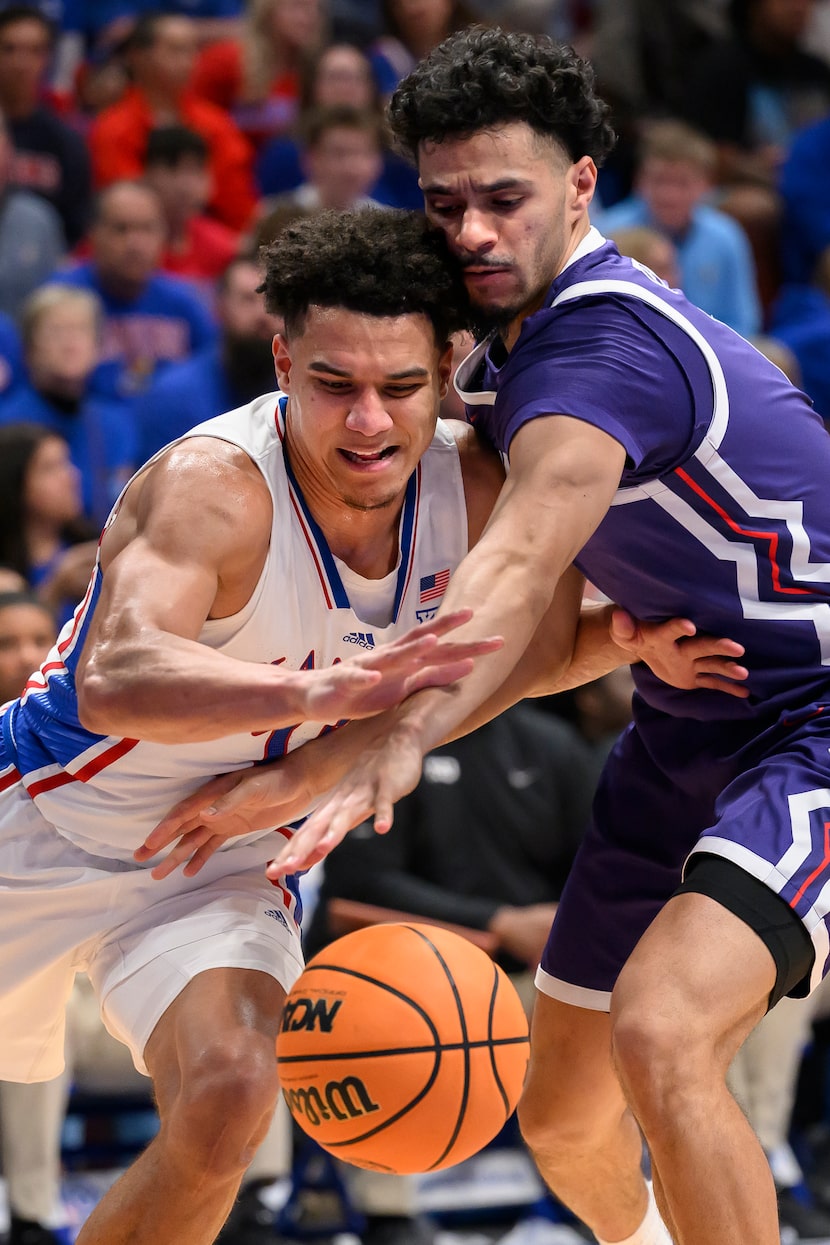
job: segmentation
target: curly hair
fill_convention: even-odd
[[[365,208],[351,212],[324,211],[286,226],[277,239],[261,251],[266,274],[262,287],[268,312],[282,316],[289,336],[302,330],[309,306],[335,307],[379,317],[422,314],[430,320],[439,345],[471,324],[471,311],[459,264],[451,257],[442,233],[430,227],[423,216],[413,212]]]
[[[400,145],[416,159],[420,142],[440,142],[449,136],[464,136],[514,121],[527,123],[535,132],[560,142],[574,162],[587,154],[600,166],[614,145],[616,136],[608,120],[610,108],[595,94],[593,68],[570,48],[546,36],[506,32],[498,28],[474,26],[444,39],[398,86],[389,105],[390,126]]]

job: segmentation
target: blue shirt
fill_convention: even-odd
[[[12,319],[0,312],[0,397],[10,393],[23,378],[24,374],[24,369],[21,343],[17,329]]]
[[[784,217],[780,235],[783,272],[786,282],[808,282],[812,280],[815,265],[820,254],[830,243],[830,117],[802,130],[795,136],[781,172],[779,189],[784,202]]]
[[[157,371],[170,363],[183,359],[213,342],[217,335],[217,327],[201,298],[186,281],[164,273],[154,274],[137,297],[131,300],[115,297],[102,287],[94,263],[90,261],[68,271],[56,273],[53,279],[58,282],[91,290],[101,299],[104,308],[103,361],[97,370],[94,380],[96,390],[110,396],[128,397],[142,390]]]
[[[136,400],[135,414],[138,442],[138,462],[144,462],[165,445],[181,436],[196,425],[235,407],[239,403],[231,390],[221,358],[221,346],[215,344],[190,358],[166,368]]]
[[[731,217],[703,203],[694,210],[690,227],[682,237],[671,236],[654,221],[645,202],[637,196],[632,196],[602,213],[598,223],[603,233],[612,234],[618,229],[644,226],[670,236],[676,248],[683,292],[692,303],[745,336],[760,332],[762,318],[752,253],[744,231]]]
[[[0,401],[0,425],[28,421],[43,425],[65,438],[68,443],[72,461],[81,473],[84,511],[99,524],[103,524],[114,502],[136,465],[136,436],[132,410],[128,403],[89,394],[82,399],[76,411],[68,412],[37,391],[27,381]]]
[[[783,286],[770,311],[770,333],[793,350],[800,368],[803,388],[812,400],[820,416],[830,425],[830,299],[818,289],[807,285],[790,284]]]

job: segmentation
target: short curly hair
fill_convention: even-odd
[[[266,274],[262,286],[267,310],[283,318],[288,336],[301,332],[310,306],[337,307],[378,317],[423,314],[431,321],[438,345],[447,341],[453,334],[471,326],[471,310],[460,267],[450,254],[442,232],[433,229],[419,212],[364,208],[349,212],[326,210],[288,225],[275,241],[260,251]]]
[[[446,38],[401,82],[390,101],[389,116],[392,130],[401,147],[416,159],[420,142],[440,142],[450,136],[461,137],[514,121],[527,123],[535,132],[559,142],[574,162],[587,154],[600,166],[617,139],[608,120],[610,109],[595,93],[593,68],[570,48],[547,37],[474,26]]]

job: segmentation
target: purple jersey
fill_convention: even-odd
[[[646,621],[688,615],[703,632],[734,638],[745,646],[751,696],[744,701],[708,691],[683,691],[667,686],[641,664],[634,671],[639,692],[655,714],[642,707],[644,719],[666,725],[664,713],[686,720],[680,733],[689,745],[690,718],[704,722],[707,743],[718,733],[727,749],[747,741],[788,709],[829,699],[830,675],[830,437],[805,396],[745,340],[692,305],[593,231],[552,285],[544,307],[525,320],[519,340],[508,356],[498,344],[482,343],[460,369],[457,383],[474,424],[506,455],[513,435],[530,419],[560,413],[590,422],[620,442],[628,454],[621,486],[606,517],[580,553],[577,565],[606,595]],[[713,730],[717,719],[732,719],[723,731]]]

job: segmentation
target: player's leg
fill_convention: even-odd
[[[689,793],[679,800],[676,786],[661,773],[633,729],[625,733],[609,758],[595,799],[592,821],[570,874],[537,977],[540,994],[532,1026],[530,1071],[519,1113],[523,1131],[542,1174],[554,1193],[604,1241],[659,1245],[667,1239],[649,1197],[641,1166],[642,1145],[639,1131],[626,1105],[611,1059],[611,1029],[608,1015],[612,989],[621,969],[646,928],[677,887],[686,855],[711,817],[714,790],[706,797],[706,766],[696,799]],[[673,825],[673,835],[664,833],[666,823]]]
[[[647,931],[623,971],[612,998],[613,1054],[625,1094],[644,1132],[675,1233],[675,1245],[779,1245],[775,1192],[767,1160],[745,1117],[726,1087],[726,1071],[739,1046],[764,1013],[776,980],[776,966],[766,945],[744,921],[706,895],[684,893],[672,899]]]
[[[642,1142],[638,1126],[629,1111],[611,1061],[611,1028],[608,1013],[568,1005],[540,992],[532,1020],[530,1066],[519,1111],[520,1127],[543,1177],[558,1198],[583,1220],[602,1241],[619,1241],[631,1236],[643,1222],[648,1208],[647,1189],[641,1170]]]
[[[101,1201],[78,1236],[78,1245],[154,1245],[161,1241],[174,1241],[179,1245],[207,1245],[215,1239],[230,1210],[245,1171],[270,1124],[279,1090],[274,1047],[286,992],[265,972],[234,968],[214,968],[199,974],[185,987],[160,1019],[145,1049],[145,1061],[153,1080],[161,1124],[157,1137]]]

